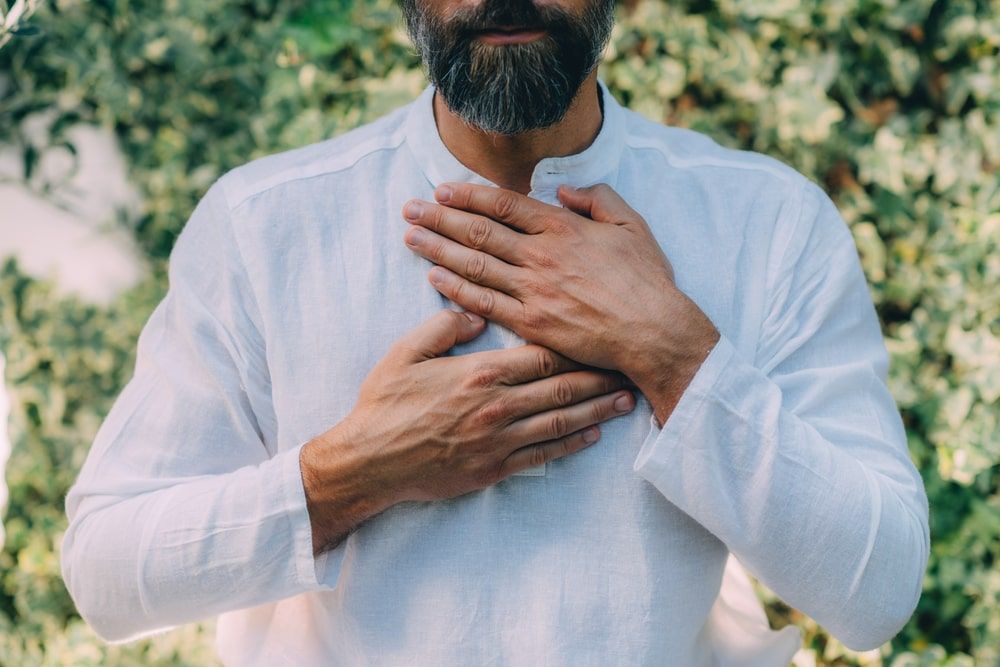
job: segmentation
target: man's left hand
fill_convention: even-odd
[[[472,184],[448,183],[435,190],[436,203],[412,199],[404,208],[404,219],[413,224],[403,237],[409,247],[436,264],[428,276],[435,288],[463,308],[497,322],[531,342],[544,345],[584,364],[622,371],[651,401],[657,418],[662,425],[719,337],[718,331],[701,309],[675,286],[673,268],[643,218],[606,184],[577,189],[562,185],[557,195],[565,208],[550,205],[508,190]]]

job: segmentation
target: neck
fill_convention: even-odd
[[[602,115],[597,84],[596,68],[580,86],[564,118],[554,126],[514,135],[501,135],[484,132],[467,124],[450,110],[436,91],[433,100],[435,120],[440,137],[450,152],[468,168],[501,187],[525,194],[530,193],[530,182],[535,165],[543,158],[571,155],[581,152],[593,142],[601,128]]]

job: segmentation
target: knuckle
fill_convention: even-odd
[[[534,285],[534,294],[542,300],[547,300],[556,298],[558,290],[556,288],[551,282],[540,282]]]
[[[553,386],[553,394],[552,398],[557,406],[565,406],[573,403],[574,393],[572,383],[564,376],[557,379]]]
[[[531,466],[538,466],[546,463],[547,459],[545,448],[538,446],[532,449],[529,456],[529,462]]]
[[[428,246],[428,253],[431,259],[437,264],[442,264],[444,256],[445,248],[443,243],[433,243]]]
[[[481,364],[474,367],[468,374],[468,381],[471,386],[477,388],[482,388],[494,386],[500,378],[501,371],[497,367],[485,364]]]
[[[496,305],[496,300],[494,294],[491,290],[482,290],[478,297],[478,301],[479,313],[486,315],[492,314],[494,312]]]
[[[493,203],[492,211],[496,218],[502,220],[507,220],[513,215],[516,209],[517,205],[516,199],[512,195],[505,193],[500,193],[495,196]]]
[[[549,439],[555,439],[564,435],[568,429],[567,419],[565,414],[561,411],[560,411],[553,414],[551,418],[549,419],[548,430]]]
[[[535,332],[544,330],[545,326],[544,317],[539,313],[535,311],[526,309],[521,316],[521,322],[527,332]]]
[[[498,401],[484,406],[479,409],[476,414],[476,420],[480,425],[487,426],[505,422],[508,418],[511,412],[510,408],[504,401]]]
[[[528,277],[527,271],[522,273],[519,273],[515,279],[515,285],[519,294],[526,295],[539,295],[538,282]]]
[[[603,421],[608,411],[604,404],[598,401],[594,401],[590,407],[591,415],[591,419],[593,423]]]
[[[427,217],[428,225],[433,231],[438,231],[442,228],[443,218],[443,209],[437,206],[431,207],[431,212]]]
[[[557,364],[553,354],[545,348],[540,348],[537,357],[537,365],[539,377],[549,377],[555,373]]]
[[[545,225],[547,229],[558,237],[569,237],[577,231],[577,227],[562,215],[551,215],[546,221]]]
[[[492,233],[492,227],[487,220],[478,217],[469,228],[468,239],[470,246],[476,249],[480,249],[488,243]]]
[[[524,250],[528,258],[533,265],[542,269],[556,269],[557,263],[551,252],[547,249],[543,247],[537,247],[529,246]]]
[[[484,254],[476,252],[469,257],[466,263],[466,276],[477,283],[485,276],[487,265],[486,258]]]
[[[528,275],[518,284],[524,293],[536,297],[540,300],[548,300],[556,297],[556,290],[550,281],[543,280],[531,277],[531,273],[525,272]]]

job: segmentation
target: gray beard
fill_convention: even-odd
[[[467,124],[484,132],[502,135],[513,135],[552,126],[563,119],[583,82],[597,66],[613,26],[613,3],[596,0],[580,20],[581,33],[576,39],[587,42],[579,49],[561,43],[551,34],[529,43],[495,46],[476,41],[452,48],[441,35],[443,28],[432,24],[424,11],[416,8],[414,0],[403,0],[402,5],[410,35],[428,71],[429,77],[448,108]]]

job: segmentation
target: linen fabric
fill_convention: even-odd
[[[401,206],[412,197],[432,200],[434,187],[445,180],[491,184],[455,159],[437,134],[430,85],[416,100],[363,127],[323,142],[251,162],[219,178],[197,206],[170,256],[169,290],[141,332],[134,375],[108,413],[66,502],[69,524],[61,549],[64,578],[83,616],[103,636],[117,642],[217,614],[217,647],[226,665],[578,665],[785,666],[801,642],[797,629],[771,631],[739,565],[853,648],[876,648],[900,629],[915,607],[929,548],[926,494],[908,454],[903,424],[886,384],[888,357],[851,233],[827,195],[796,171],[762,155],[725,149],[699,133],[655,123],[621,106],[599,80],[604,116],[597,139],[579,154],[541,159],[533,171],[531,197],[557,206],[556,186],[607,183],[644,217],[674,268],[678,286],[702,308],[723,334],[661,429],[641,393],[633,412],[601,424],[602,439],[579,453],[546,464],[543,476],[513,476],[489,488],[444,501],[401,503],[364,523],[336,548],[314,559],[298,449],[349,414],[361,382],[394,341],[443,308],[461,309],[434,289],[426,277],[432,263],[405,247]],[[449,351],[454,355],[522,345],[525,339],[491,321],[480,336]]]

